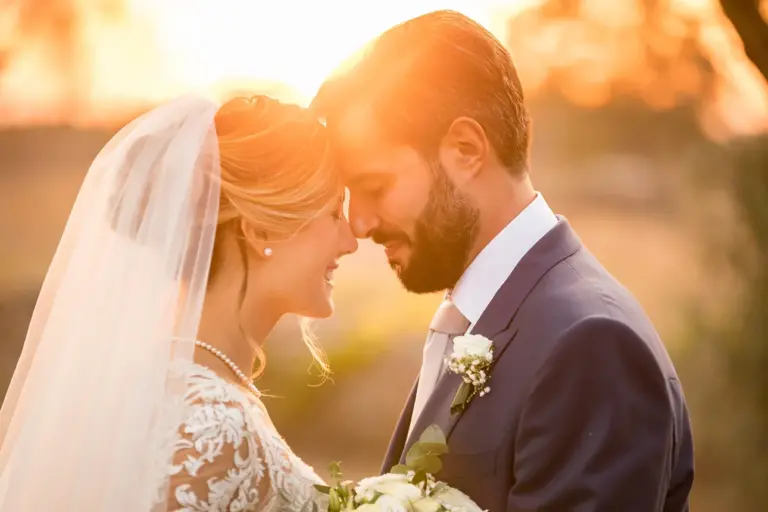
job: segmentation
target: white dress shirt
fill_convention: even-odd
[[[490,242],[477,256],[464,273],[451,293],[452,300],[461,312],[469,321],[471,331],[495,295],[527,252],[557,224],[558,220],[541,194],[537,193],[535,199],[499,233]]]

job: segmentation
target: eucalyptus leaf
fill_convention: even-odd
[[[412,456],[409,454],[406,461],[409,468],[415,471],[423,471],[434,475],[442,469],[442,462],[438,456],[430,454],[420,454],[417,456]]]
[[[410,469],[407,465],[401,464],[399,464],[395,466],[390,470],[390,473],[397,474],[407,474],[407,473]]]
[[[440,458],[436,456],[426,456],[421,463],[421,467],[425,470],[424,471],[432,475],[435,475],[440,472],[443,466],[442,462]]]
[[[315,484],[314,487],[318,491],[323,494],[329,494],[331,487],[324,485]]]
[[[424,451],[419,444],[420,443],[415,443],[409,450],[406,456],[406,465],[411,469],[421,469],[413,466],[421,459],[426,456],[430,455],[429,452]]]
[[[418,449],[425,454],[438,455],[442,455],[448,452],[448,447],[445,443],[425,442],[419,442],[418,444],[419,448]]]
[[[421,443],[418,442],[413,444],[406,455],[406,464],[409,458],[418,457],[429,454],[429,452],[422,447]]]
[[[436,424],[432,424],[424,430],[419,439],[418,443],[430,443],[441,444],[445,445],[447,441],[445,435],[440,427]]]
[[[447,453],[448,449],[447,445],[443,444],[428,442],[417,442],[410,448],[406,456],[406,463],[409,467],[412,465],[411,461],[424,457],[431,456],[439,456],[445,453]]]
[[[422,434],[419,441],[411,447],[406,455],[406,464],[409,469],[416,471],[422,471],[432,474],[439,472],[442,467],[442,463],[439,456],[448,452],[448,447],[446,443],[446,437],[438,425],[430,425]]]

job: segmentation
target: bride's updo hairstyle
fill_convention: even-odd
[[[236,98],[224,104],[217,113],[215,123],[219,144],[221,175],[221,190],[218,223],[208,284],[214,283],[221,270],[225,241],[235,239],[239,247],[244,269],[248,272],[248,254],[263,255],[256,246],[273,246],[289,239],[315,218],[336,208],[343,188],[337,173],[333,171],[325,128],[309,110],[296,105],[285,104],[268,97],[259,95],[246,98]],[[317,363],[325,373],[328,369],[324,355],[312,336],[307,323],[302,322],[304,340]],[[258,355],[258,375],[264,370],[264,354],[260,347],[251,342]],[[241,306],[247,291],[247,274],[239,294]]]

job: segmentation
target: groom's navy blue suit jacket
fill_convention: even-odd
[[[488,511],[653,512],[686,512],[694,474],[692,435],[683,393],[673,365],[658,334],[636,300],[591,255],[564,218],[524,256],[471,331],[493,340],[495,350],[489,394],[475,397],[462,413],[451,416],[450,407],[461,377],[444,372],[409,438],[408,429],[415,396],[415,386],[394,432],[383,468],[385,472],[405,458],[405,453],[428,425],[438,424],[448,436],[449,453],[442,457],[444,465],[437,478],[465,492]]]

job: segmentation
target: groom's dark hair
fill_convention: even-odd
[[[530,135],[530,120],[524,104],[522,87],[510,55],[500,41],[478,23],[455,11],[440,10],[411,19],[389,29],[370,43],[361,57],[346,71],[325,81],[311,105],[330,129],[345,109],[364,105],[370,107],[385,135],[397,142],[410,145],[429,158],[433,158],[441,139],[452,122],[460,116],[472,117],[482,126],[497,156],[511,173],[526,172]]]

